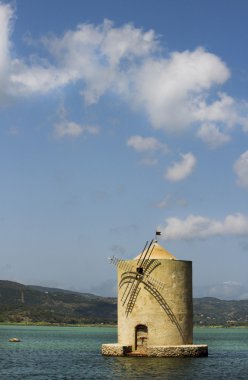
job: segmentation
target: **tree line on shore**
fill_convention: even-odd
[[[70,325],[95,324],[117,324],[117,299],[110,297],[102,297],[86,293],[81,293],[60,289],[24,285],[15,282],[0,280],[0,323],[53,324],[66,324]],[[220,300],[216,298],[207,297],[193,299],[194,319],[194,325],[199,326],[248,326],[248,300],[236,301],[228,301]]]

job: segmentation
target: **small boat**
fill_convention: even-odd
[[[18,338],[11,338],[7,341],[12,342],[20,342],[22,341]]]

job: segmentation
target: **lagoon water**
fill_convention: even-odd
[[[1,325],[0,330],[0,380],[58,380],[105,379],[109,380],[150,379],[209,379],[248,380],[248,329],[244,328],[235,329],[231,328],[226,329],[216,328],[200,328],[194,330],[194,343],[209,344],[209,356],[205,358],[149,358],[105,357],[101,356],[100,349],[102,343],[117,342],[117,328],[105,327],[63,327],[7,326]],[[17,337],[21,339],[21,343],[10,343],[7,339]]]

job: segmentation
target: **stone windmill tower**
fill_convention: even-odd
[[[102,344],[102,355],[124,356],[134,356],[208,356],[208,349],[207,345],[193,345],[193,323],[192,300],[192,262],[179,260],[158,244],[156,240],[152,240],[149,245],[147,243],[142,253],[133,259],[125,261],[112,258],[112,262],[117,266],[118,278],[118,344]]]

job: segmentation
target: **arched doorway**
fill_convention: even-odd
[[[143,351],[143,352],[147,350],[148,331],[148,329],[146,325],[145,325],[140,324],[135,327],[135,350],[139,351]]]

